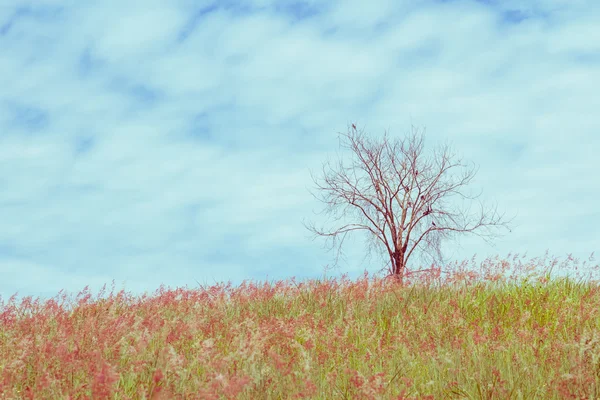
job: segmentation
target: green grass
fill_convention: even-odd
[[[550,278],[549,271],[558,264],[538,258],[524,265],[515,258],[511,261],[486,260],[473,275],[460,268],[446,278],[430,275],[402,286],[384,279],[328,280],[297,283],[293,280],[271,284],[244,283],[238,288],[220,285],[209,288],[166,290],[162,288],[153,296],[132,297],[123,291],[95,301],[86,289],[70,305],[53,299],[43,303],[26,297],[19,306],[12,302],[0,306],[0,398],[7,399],[238,399],[582,399],[600,399],[600,288],[596,281],[584,281],[571,278]]]

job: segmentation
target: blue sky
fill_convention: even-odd
[[[494,248],[475,236],[447,244],[445,255],[454,260],[518,253],[541,257],[547,249],[556,256],[572,255],[585,259],[599,248],[600,134],[600,2],[594,0],[470,1],[340,1],[272,2],[267,0],[209,2],[185,0],[104,1],[8,0],[0,8],[0,296],[5,300],[12,295],[52,298],[61,288],[74,294],[88,284],[95,294],[105,282],[136,294],[154,291],[162,284],[171,288],[230,281],[320,278],[333,257],[301,224],[304,217],[317,221],[321,205],[307,191],[313,187],[309,172],[338,151],[337,134],[354,122],[370,134],[402,137],[413,125],[426,128],[426,148],[449,141],[463,158],[480,166],[472,189],[483,189],[482,200],[498,203],[500,210],[515,216],[513,232],[495,241]],[[373,274],[382,268],[378,256],[364,261],[365,246],[360,236],[350,243],[340,267],[326,276]]]

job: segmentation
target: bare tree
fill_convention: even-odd
[[[462,209],[447,200],[455,195],[464,200],[473,200],[479,197],[466,195],[461,189],[470,183],[477,171],[462,164],[460,159],[454,161],[454,156],[447,145],[435,150],[432,157],[426,158],[423,153],[424,135],[413,128],[410,134],[403,140],[390,140],[385,132],[383,139],[377,140],[369,138],[352,123],[349,133],[340,133],[340,147],[348,149],[352,152],[352,163],[346,166],[341,159],[334,168],[329,161],[323,164],[323,176],[318,180],[311,174],[319,192],[315,197],[326,205],[324,212],[333,217],[336,222],[346,219],[349,223],[340,223],[332,230],[317,229],[313,223],[304,225],[317,236],[333,239],[331,248],[338,247],[336,259],[337,264],[344,239],[349,232],[360,231],[366,232],[373,245],[389,255],[389,275],[402,281],[409,272],[407,268],[408,262],[415,252],[428,256],[435,262],[443,262],[441,243],[457,234],[472,233],[489,242],[496,235],[491,228],[509,227],[495,207],[486,211],[480,202],[479,213],[470,214],[470,207]],[[452,174],[456,168],[463,170],[458,176]]]

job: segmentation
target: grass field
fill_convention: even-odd
[[[158,290],[154,295],[135,297],[122,292],[94,298],[86,289],[69,303],[64,294],[43,303],[27,297],[17,304],[14,298],[0,305],[0,399],[474,399],[600,399],[600,289],[596,280],[552,277],[550,271],[559,267],[580,273],[579,261],[570,258],[560,265],[556,259],[539,258],[524,262],[517,256],[504,260],[487,259],[476,267],[467,268],[467,262],[457,265],[453,272],[444,276],[435,271],[401,286],[391,280],[365,277],[351,282],[347,278],[296,283],[294,279],[284,282],[188,289]]]

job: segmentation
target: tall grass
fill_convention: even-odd
[[[456,399],[600,399],[600,290],[596,281],[551,276],[549,271],[558,266],[557,260],[534,259],[524,264],[516,255],[511,261],[488,259],[476,268],[466,268],[467,262],[457,266],[447,275],[436,269],[401,286],[386,278],[325,280],[296,283],[294,279],[273,284],[244,283],[239,287],[219,285],[208,288],[166,290],[163,286],[152,296],[133,297],[122,291],[104,298],[104,288],[94,300],[87,287],[69,304],[64,293],[44,303],[25,297],[18,306],[14,297],[0,307],[0,398],[5,399]],[[577,271],[579,262],[570,257],[561,267]]]

